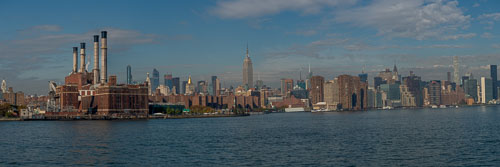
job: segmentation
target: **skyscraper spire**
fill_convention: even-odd
[[[246,55],[247,59],[249,57],[249,53],[248,44],[247,42]]]

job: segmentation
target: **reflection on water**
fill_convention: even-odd
[[[65,166],[76,165],[119,166],[199,166],[287,166],[294,165],[317,166],[345,165],[379,166],[411,165],[424,166],[443,166],[500,165],[500,113],[497,106],[491,107],[472,107],[440,109],[401,110],[358,112],[326,113],[294,113],[272,114],[233,118],[189,119],[126,121],[83,121],[29,122],[0,122],[0,152],[3,156],[0,160],[0,166],[27,166],[32,165]]]

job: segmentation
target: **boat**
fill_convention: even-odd
[[[447,108],[446,105],[440,105],[439,108]]]

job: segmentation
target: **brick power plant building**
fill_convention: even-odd
[[[80,50],[80,65],[78,69],[78,48],[73,46],[73,68],[71,74],[65,77],[65,84],[57,86],[55,94],[59,111],[46,113],[46,115],[61,116],[69,116],[92,115],[118,117],[147,117],[148,113],[148,87],[147,83],[135,85],[117,84],[117,79],[115,75],[108,78],[107,69],[107,31],[101,31],[101,46],[99,46],[99,35],[94,35],[94,52],[93,67],[92,71],[87,71],[85,61],[85,43],[81,43]],[[99,50],[101,53],[101,57],[99,57]]]

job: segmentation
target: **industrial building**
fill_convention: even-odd
[[[78,47],[73,47],[73,68],[71,74],[65,77],[65,84],[57,86],[55,92],[55,110],[49,112],[45,115],[52,116],[78,116],[91,115],[107,117],[126,118],[132,118],[147,117],[148,113],[148,83],[134,85],[130,84],[117,84],[117,79],[115,75],[108,78],[107,67],[107,31],[101,31],[101,45],[99,46],[99,35],[94,35],[94,63],[92,72],[87,71],[85,63],[86,58],[85,43],[81,43],[80,48],[80,67],[78,68]],[[101,57],[99,57],[99,48],[101,53]]]

